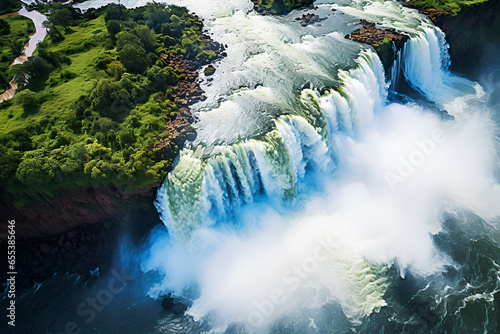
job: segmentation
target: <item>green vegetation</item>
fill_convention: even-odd
[[[412,0],[413,4],[422,9],[426,9],[433,8],[438,10],[442,10],[452,15],[456,15],[462,10],[471,6],[477,5],[489,1],[487,0]]]
[[[20,86],[13,99],[0,104],[0,187],[12,195],[16,205],[24,205],[33,201],[53,198],[60,189],[73,189],[84,185],[113,186],[128,192],[162,180],[171,161],[167,159],[155,148],[159,140],[170,136],[165,130],[165,116],[179,112],[176,100],[172,97],[173,87],[185,75],[166,65],[160,54],[177,54],[207,62],[215,56],[202,37],[202,23],[181,7],[160,5],[155,3],[132,10],[113,4],[80,15],[70,7],[56,4],[47,24],[50,29],[48,37],[39,44],[33,57],[23,64],[12,66],[9,72]],[[64,10],[60,16],[54,16],[58,10]]]
[[[18,11],[19,10],[22,8],[21,1],[17,0],[1,0],[0,12],[0,16],[1,15]]]
[[[313,3],[313,0],[258,0],[258,4],[259,8],[262,8],[274,14],[280,14],[287,13],[294,9],[305,5],[309,5]]]
[[[29,36],[34,30],[34,24],[30,19],[19,15],[9,16],[0,20],[0,94],[4,92],[12,78],[12,76],[7,74],[10,65],[19,54],[20,56],[25,44],[29,41]]]
[[[392,64],[394,60],[393,41],[391,37],[387,36],[386,36],[380,44],[374,44],[372,45],[375,49],[380,58],[382,63],[384,64],[384,68],[389,69]]]

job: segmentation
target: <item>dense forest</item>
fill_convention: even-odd
[[[167,64],[165,60],[170,54],[207,63],[216,56],[203,38],[201,21],[188,13],[185,8],[154,3],[130,11],[120,5],[112,4],[98,10],[92,9],[83,14],[70,6],[54,3],[50,9],[49,19],[44,24],[49,33],[45,40],[38,45],[34,55],[23,64],[11,66],[8,73],[20,85],[13,99],[0,103],[0,187],[9,193],[17,206],[28,204],[35,199],[52,198],[60,189],[72,189],[89,184],[100,186],[114,185],[127,192],[164,179],[167,167],[173,163],[158,151],[158,141],[170,135],[165,130],[166,116],[179,112],[178,100],[172,96],[174,86],[186,75]]]

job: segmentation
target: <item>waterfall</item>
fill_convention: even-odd
[[[284,201],[293,199],[299,191],[308,170],[320,173],[333,170],[334,166],[336,143],[330,143],[329,137],[338,140],[336,133],[341,132],[351,136],[368,124],[373,118],[375,113],[384,106],[387,95],[387,87],[382,64],[377,55],[370,49],[361,52],[357,60],[357,66],[349,71],[343,71],[339,74],[341,85],[338,91],[332,90],[322,97],[307,89],[301,93],[299,115],[284,115],[275,120],[273,130],[257,139],[250,139],[227,146],[187,148],[181,152],[174,169],[168,176],[158,194],[157,205],[163,220],[175,238],[187,242],[195,229],[226,223],[235,219],[234,214],[244,204],[252,203],[255,197],[262,194],[273,200]]]
[[[183,279],[197,287],[197,294],[189,313],[196,320],[204,318],[213,311],[223,321],[217,332],[223,332],[231,322],[240,321],[255,327],[267,326],[291,311],[302,308],[318,308],[329,303],[337,303],[350,321],[354,323],[386,305],[387,268],[392,267],[404,278],[408,270],[418,277],[428,277],[454,265],[454,261],[434,245],[433,237],[442,231],[442,216],[449,208],[466,207],[481,215],[483,208],[477,199],[489,193],[488,209],[498,197],[498,191],[490,193],[491,179],[487,171],[493,164],[491,149],[492,128],[480,118],[463,121],[447,122],[415,105],[389,104],[387,99],[389,83],[396,87],[402,69],[406,81],[433,103],[455,113],[457,100],[467,107],[463,96],[479,91],[474,83],[448,72],[449,59],[443,34],[437,29],[424,28],[414,34],[399,53],[391,71],[391,82],[387,83],[381,61],[371,48],[360,51],[353,67],[338,73],[338,88],[319,93],[311,89],[304,89],[298,94],[292,108],[282,107],[267,132],[224,145],[215,140],[185,148],[159,191],[156,205],[170,234],[168,242],[160,237],[154,241],[155,250],[144,263],[143,270],[159,270],[166,273],[164,281],[151,288],[150,293],[155,298],[167,290],[183,294],[177,283]],[[285,296],[287,303],[275,302],[276,291]],[[387,174],[395,175],[396,184],[388,184]],[[313,255],[326,250],[327,256],[317,259]],[[256,224],[248,227],[248,211]],[[183,258],[182,267],[173,255]],[[181,275],[188,271],[190,281]],[[295,210],[299,216],[295,219],[291,213]],[[481,143],[490,143],[481,149]]]
[[[330,90],[321,100],[321,107],[328,121],[331,134],[340,131],[352,136],[372,120],[376,112],[382,109],[386,102],[387,94],[387,85],[385,79],[383,66],[379,58],[372,50],[369,49],[361,52],[357,60],[357,66],[349,71],[341,71],[339,75],[340,79],[340,86],[338,90]]]
[[[419,34],[405,43],[403,51],[404,64],[403,69],[404,75],[409,84],[415,89],[420,92],[430,101],[436,103],[439,108],[446,108],[446,105],[458,98],[464,96],[464,92],[467,94],[475,94],[479,88],[476,84],[466,79],[457,76],[449,72],[450,60],[448,50],[449,47],[446,41],[444,33],[438,28],[423,28]]]
[[[303,116],[280,116],[275,122],[275,129],[266,134],[262,138],[243,141],[229,146],[217,146],[211,149],[211,153],[207,155],[208,147],[186,148],[181,152],[174,169],[168,176],[158,193],[157,206],[163,220],[175,238],[181,241],[188,241],[193,231],[198,228],[227,223],[234,218],[234,212],[244,204],[253,202],[255,197],[261,194],[278,201],[286,201],[295,197],[306,175],[306,170],[325,171],[333,169],[333,163],[328,154],[327,142]]]
[[[401,78],[402,66],[403,60],[402,62],[403,56],[403,50],[398,50],[396,56],[396,57],[391,67],[390,74],[390,88],[393,92],[394,91],[398,88],[399,82]]]

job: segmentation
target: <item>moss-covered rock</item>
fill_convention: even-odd
[[[263,13],[278,14],[285,14],[296,8],[312,4],[314,0],[251,0],[254,4],[254,8],[259,12]]]

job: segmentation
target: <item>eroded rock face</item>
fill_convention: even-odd
[[[156,148],[158,148],[158,154],[161,154],[163,159],[169,159],[173,161],[186,141],[193,141],[196,137],[195,129],[191,126],[195,120],[190,111],[189,106],[199,101],[204,101],[206,98],[203,94],[198,82],[198,70],[201,66],[206,65],[206,62],[200,62],[196,60],[187,58],[181,55],[170,55],[162,54],[161,57],[167,66],[174,68],[177,71],[185,74],[185,79],[178,82],[171,97],[178,99],[179,112],[171,114],[165,117],[166,123],[165,136],[160,141]],[[206,37],[205,41],[210,47],[211,51],[215,52],[216,56],[212,61],[219,59],[228,55],[224,52],[225,48],[221,43],[213,41]],[[213,73],[215,69],[212,65]]]
[[[462,10],[455,16],[448,15],[439,17],[435,23],[445,34],[450,47],[449,51],[451,59],[451,70],[465,75],[475,80],[479,79],[482,75],[494,72],[498,72],[497,61],[500,48],[500,0],[489,0],[491,1]]]
[[[159,183],[153,183],[146,188],[128,193],[114,187],[100,187],[88,186],[72,190],[63,190],[54,198],[49,201],[41,201],[22,207],[14,207],[7,198],[0,201],[0,211],[4,214],[6,219],[14,219],[16,223],[16,239],[34,238],[49,235],[58,235],[70,231],[83,224],[97,224],[111,218],[125,206],[130,206],[130,201],[138,200],[142,198],[153,199],[155,189],[159,187]],[[7,224],[0,224],[0,234],[2,239],[6,239]]]

